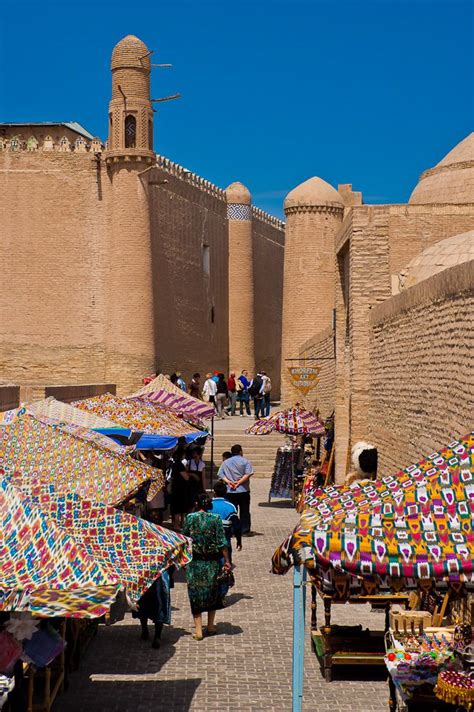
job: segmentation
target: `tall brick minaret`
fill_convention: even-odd
[[[292,387],[287,367],[304,364],[289,360],[298,358],[302,344],[331,325],[335,298],[335,236],[343,220],[344,204],[340,194],[330,185],[318,177],[312,177],[287,194],[284,204],[286,218],[283,299],[282,348],[282,402],[286,407],[297,401],[302,395]]]
[[[144,43],[135,36],[127,35],[114,48],[111,61],[112,81],[112,96],[109,106],[109,134],[107,148],[104,155],[107,166],[110,192],[110,209],[108,213],[107,288],[106,350],[107,380],[118,384],[120,393],[133,392],[140,384],[141,378],[154,370],[155,360],[150,222],[147,180],[143,173],[154,159],[153,144],[153,114],[150,96],[150,52]]]
[[[249,370],[250,376],[254,374],[255,364],[254,341],[254,292],[251,195],[247,188],[240,182],[234,182],[226,189],[228,226],[229,234],[229,370],[238,374],[244,369]]]

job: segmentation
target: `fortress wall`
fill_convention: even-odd
[[[370,319],[370,371],[369,436],[379,449],[380,474],[390,474],[418,460],[472,429],[474,406],[474,260],[445,270],[374,307]]]
[[[336,274],[336,307],[337,359],[336,376],[337,382],[335,435],[336,439],[336,478],[339,482],[345,475],[348,449],[358,440],[367,440],[368,412],[370,402],[369,387],[369,318],[371,310],[376,304],[391,296],[389,257],[388,215],[386,206],[355,206],[345,220],[336,240],[338,267]]]
[[[334,412],[335,404],[336,369],[334,347],[334,329],[330,327],[303,344],[299,356],[309,359],[306,365],[313,367],[320,367],[320,372],[318,376],[319,381],[315,388],[310,391],[306,397],[301,394],[301,403],[311,410],[319,410],[320,417],[324,420]]]
[[[253,264],[254,294],[254,327],[255,361],[256,368],[264,370],[270,377],[272,382],[272,399],[278,399],[280,395],[283,282],[284,248],[285,235],[284,230],[284,223],[268,215],[257,208],[252,209]],[[230,284],[238,281],[238,265],[231,265]]]
[[[105,249],[105,204],[108,187],[105,169],[97,167],[97,160],[89,153],[29,152],[0,152],[0,220],[2,236],[0,247],[0,261],[2,268],[0,291],[0,379],[20,385],[34,383],[64,384],[106,380],[105,368],[104,335],[105,302],[104,283],[108,267]]]
[[[228,372],[228,238],[225,195],[221,190],[170,161],[158,156],[158,166],[147,173],[150,210],[153,274],[154,315],[156,367],[167,374],[176,369],[181,370],[188,379],[196,369],[203,375],[207,371],[220,370]],[[208,275],[205,262],[209,260]]]

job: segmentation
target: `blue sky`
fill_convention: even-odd
[[[221,0],[135,0],[83,0],[80,4],[43,0],[39,2],[4,3],[0,31],[0,121],[75,120],[105,139],[110,85],[109,63],[112,46],[127,33],[138,35],[155,53],[154,62],[172,62],[173,69],[155,69],[152,81],[154,98],[181,91],[182,99],[160,105],[155,118],[155,149],[222,187],[237,179],[246,184],[254,195],[254,203],[274,214],[282,215],[282,200],[287,191],[314,174],[334,184],[351,182],[356,190],[362,190],[366,202],[405,202],[423,170],[433,165],[473,128],[473,2],[460,0],[324,0],[257,0],[228,3]]]

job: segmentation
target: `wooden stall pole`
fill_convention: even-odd
[[[293,650],[292,673],[292,712],[302,712],[304,665],[305,613],[306,589],[306,568],[299,565],[294,565],[293,590]]]

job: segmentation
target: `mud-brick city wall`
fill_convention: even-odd
[[[228,368],[228,238],[225,195],[223,191],[168,160],[157,156],[158,167],[148,172],[152,251],[156,368],[166,374],[180,369],[188,379],[197,370],[203,375],[208,371],[221,370],[226,373]]]
[[[104,321],[105,310],[104,277],[107,269],[104,197],[107,185],[94,156],[88,153],[30,152],[0,152],[0,222],[1,228],[0,259],[2,274],[0,286],[0,371],[2,381],[21,385],[27,383],[46,383],[50,384],[100,382],[105,380]]]
[[[253,208],[252,220],[253,268],[254,290],[254,343],[256,368],[263,370],[270,376],[272,384],[272,399],[278,399],[280,395],[282,316],[283,290],[284,246],[285,237],[284,223],[268,215],[257,208]],[[238,281],[238,265],[231,265],[230,284]]]
[[[378,445],[381,475],[395,472],[429,454],[471,429],[474,409],[474,260],[448,269],[414,286],[374,308],[371,313],[369,438]]]
[[[305,396],[301,396],[301,402],[308,408],[314,411],[319,411],[320,416],[323,420],[332,414],[335,408],[335,384],[336,376],[335,353],[335,332],[331,326],[317,336],[304,343],[300,352],[300,357],[306,359],[305,365],[319,368],[317,385]]]

